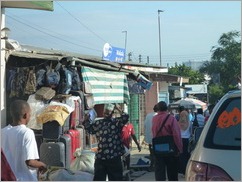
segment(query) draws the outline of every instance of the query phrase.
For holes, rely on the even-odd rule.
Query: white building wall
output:
[[[169,94],[168,89],[169,83],[164,81],[163,82],[159,82],[159,91],[156,93],[158,93],[158,97],[156,98],[158,98],[158,102],[161,101],[165,101],[168,105],[169,103]]]
[[[1,83],[0,90],[0,95],[1,119],[1,128],[5,126],[6,126],[6,96],[5,91],[6,93],[5,78],[5,72],[6,68],[5,55],[6,54],[5,49],[5,39],[2,39],[2,36],[6,36],[4,35],[2,35],[3,32],[1,32],[1,67],[0,80],[0,85]],[[1,31],[5,26],[5,9],[3,8],[1,8]]]

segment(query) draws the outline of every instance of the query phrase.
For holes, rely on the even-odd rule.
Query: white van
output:
[[[191,155],[187,165],[185,176],[186,181],[241,181],[241,93],[240,89],[235,91],[231,91],[225,95],[223,97],[216,105],[212,112],[212,113],[202,131],[195,148]]]

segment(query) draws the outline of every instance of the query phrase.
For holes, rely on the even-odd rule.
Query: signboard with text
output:
[[[121,48],[114,47],[107,43],[106,43],[103,48],[102,59],[107,61],[118,62],[124,62],[125,53],[125,49]]]

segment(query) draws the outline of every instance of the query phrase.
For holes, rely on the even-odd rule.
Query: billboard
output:
[[[125,49],[121,48],[114,47],[109,44],[110,43],[105,43],[104,48],[103,46],[102,58],[103,60],[115,62],[124,62],[125,53]]]
[[[207,94],[207,85],[205,84],[195,84],[191,85],[184,85],[186,86],[184,87],[189,89],[185,92],[188,94]]]

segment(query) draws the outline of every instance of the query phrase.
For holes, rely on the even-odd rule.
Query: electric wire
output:
[[[31,22],[25,19],[19,17],[11,13],[7,13],[10,15],[15,17],[16,19],[20,19],[27,23],[29,23],[36,27],[38,27],[45,30],[49,32],[51,32],[60,36],[63,37],[71,39],[74,41],[76,40],[77,42],[77,40],[72,37],[58,33],[58,32],[45,28],[33,23],[34,22]],[[89,44],[90,46],[90,43],[87,43],[80,40],[78,40],[78,42],[84,43],[85,44]],[[96,45],[92,45],[93,47]]]
[[[106,41],[96,33],[93,31],[87,26],[83,23],[71,13],[58,2],[56,1],[57,4],[64,10],[73,18],[77,21],[88,30],[101,40],[105,43],[108,42]]]
[[[50,36],[54,38],[65,42],[79,47],[85,48],[91,50],[97,51],[100,52],[100,50],[91,48],[89,47],[83,46],[72,42],[59,37],[51,34],[49,33],[34,27],[30,25],[28,25],[28,24],[16,19],[17,18],[14,18],[8,15],[6,15],[7,17],[16,21],[24,25],[29,27],[42,33]]]

